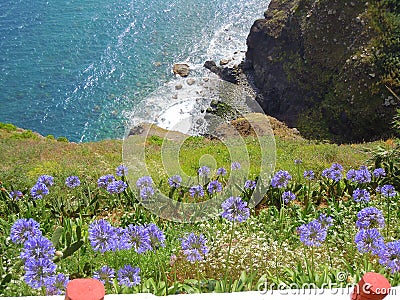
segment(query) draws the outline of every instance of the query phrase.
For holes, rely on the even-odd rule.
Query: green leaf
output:
[[[0,284],[0,286],[4,286],[10,282],[12,278],[12,276],[10,273],[6,275],[3,279]]]
[[[63,256],[61,258],[59,257],[54,260],[54,262],[58,262],[60,259],[64,259],[70,256],[80,248],[84,243],[82,240],[80,240],[72,244],[63,251]]]
[[[65,236],[66,240],[66,245],[68,248],[71,244],[72,236],[71,238],[71,233],[68,231],[67,231]]]
[[[63,228],[61,227],[57,227],[53,234],[51,238],[51,241],[55,249],[56,248],[57,248],[59,244],[60,238],[63,232]]]
[[[81,226],[77,226],[76,228],[76,232],[77,240],[81,240],[82,234],[81,230]]]

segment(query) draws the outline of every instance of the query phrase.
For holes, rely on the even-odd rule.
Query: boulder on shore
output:
[[[173,73],[181,76],[182,77],[187,77],[189,75],[190,71],[190,69],[189,65],[185,64],[176,63],[178,64],[174,64],[173,69]]]

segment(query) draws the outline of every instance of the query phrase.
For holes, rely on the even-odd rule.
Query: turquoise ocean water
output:
[[[126,124],[137,109],[145,105],[148,98],[165,97],[166,90],[162,88],[176,79],[171,70],[174,63],[185,62],[191,65],[194,74],[201,76],[206,71],[201,67],[206,59],[220,59],[246,49],[245,39],[255,19],[260,18],[269,1],[241,0],[137,0],[133,1],[123,0],[50,0],[46,1],[4,0],[0,2],[0,122],[10,122],[20,127],[34,130],[44,135],[65,136],[72,141],[91,141],[109,138],[122,138]]]

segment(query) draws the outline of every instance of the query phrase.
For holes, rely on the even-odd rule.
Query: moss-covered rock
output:
[[[397,105],[390,92],[400,92],[400,73],[397,63],[400,65],[400,47],[400,21],[397,4],[391,0],[379,1],[299,0],[272,0],[263,20],[256,20],[247,39],[246,67],[254,76],[255,84],[260,90],[259,102],[266,113],[286,122],[290,126],[299,128],[302,133],[308,137],[330,139],[339,142],[361,141],[387,137],[393,134],[391,123]]]

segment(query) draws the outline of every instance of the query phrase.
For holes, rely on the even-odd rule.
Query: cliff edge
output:
[[[248,36],[245,68],[252,77],[255,85],[259,90],[258,101],[267,114],[275,117],[293,127],[298,127],[304,136],[312,138],[328,139],[338,142],[368,141],[392,136],[391,122],[399,104],[396,94],[400,93],[400,4],[395,0],[378,1],[344,0],[272,0],[262,19],[255,21]]]

